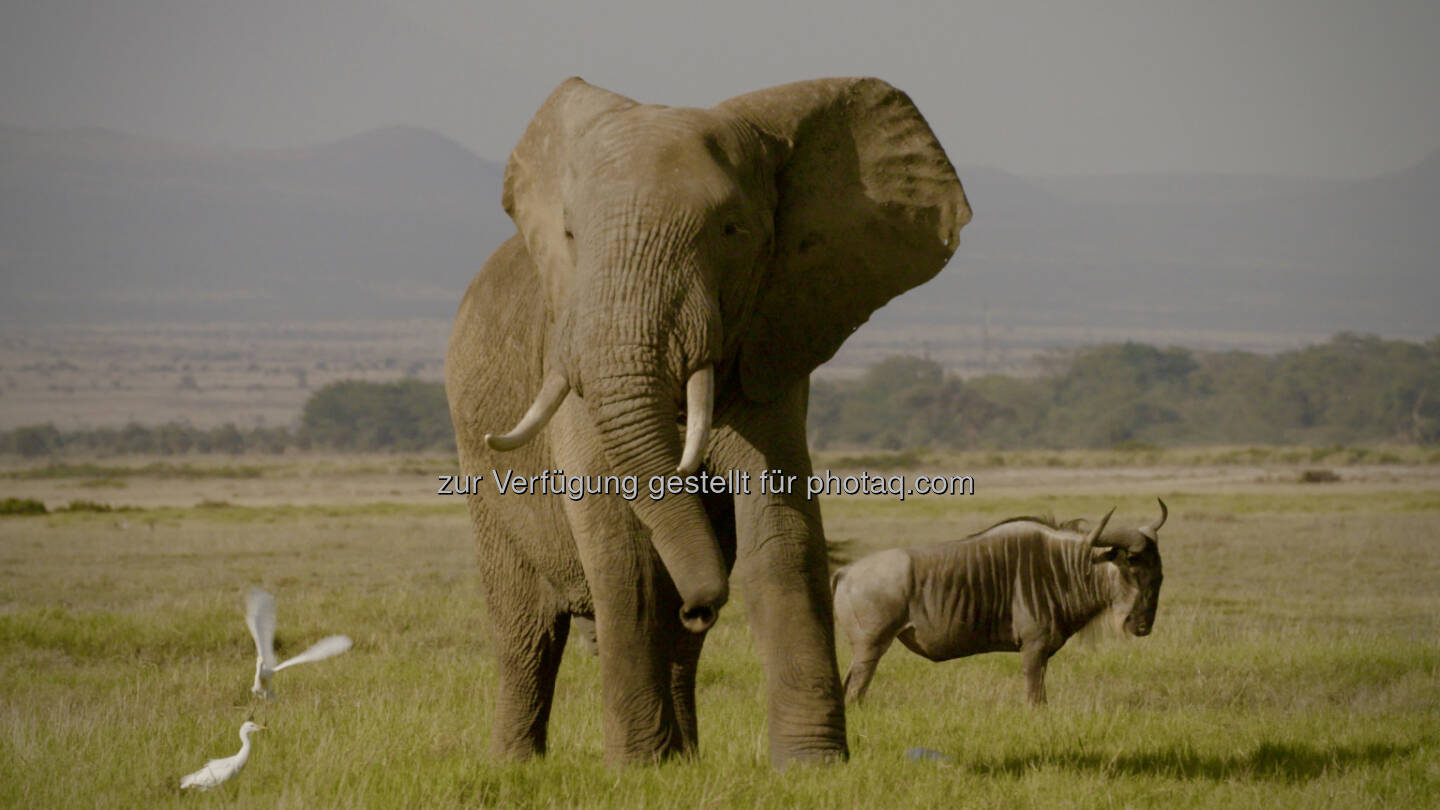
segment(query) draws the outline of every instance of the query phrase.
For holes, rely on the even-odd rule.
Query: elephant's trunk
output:
[[[698,467],[706,437],[713,400],[711,374],[707,368],[695,371],[688,382],[687,448],[683,455],[677,426],[677,387],[667,374],[656,372],[656,363],[640,363],[654,352],[648,348],[607,346],[589,349],[590,361],[581,364],[585,376],[584,399],[593,415],[607,459],[618,474],[637,476],[641,495],[630,506],[651,532],[651,541],[682,598],[681,620],[686,628],[699,633],[713,624],[728,596],[728,571],[712,527],[697,496],[665,489],[676,480],[677,469]]]
[[[671,485],[700,466],[705,454],[714,397],[713,364],[721,353],[722,333],[714,281],[693,253],[696,219],[661,214],[627,204],[609,215],[590,222],[590,238],[578,253],[576,277],[582,280],[573,297],[573,328],[561,337],[567,347],[571,383],[588,407],[607,461],[615,473],[638,478],[640,496],[629,506],[649,529],[652,543],[682,600],[681,622],[695,633],[711,626],[728,597],[728,568],[699,496],[675,491]],[[682,400],[686,405],[686,439],[683,452],[678,424]]]

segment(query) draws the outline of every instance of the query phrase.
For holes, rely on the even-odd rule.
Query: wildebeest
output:
[[[1104,531],[1113,509],[1087,534],[1081,533],[1079,519],[1060,525],[1049,519],[1030,517],[1011,518],[961,540],[876,552],[836,571],[831,580],[836,619],[852,646],[852,661],[844,681],[847,704],[863,698],[877,663],[896,637],[912,651],[934,662],[995,651],[1021,652],[1030,703],[1045,703],[1044,673],[1049,658],[1075,633],[1106,614],[1122,618],[1125,633],[1146,636],[1152,629],[1163,575],[1157,535],[1169,512],[1160,500],[1160,518],[1143,527]]]

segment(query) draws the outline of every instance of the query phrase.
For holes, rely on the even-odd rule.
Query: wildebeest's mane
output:
[[[1084,518],[1077,518],[1061,523],[1052,515],[1043,515],[1039,516],[1021,516],[1004,519],[984,529],[969,535],[966,539],[974,538],[988,533],[1002,526],[1015,523],[1026,522],[1035,523],[1050,529],[1058,531],[1082,531],[1085,523]]]

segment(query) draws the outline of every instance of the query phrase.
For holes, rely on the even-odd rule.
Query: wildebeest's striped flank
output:
[[[1160,516],[1146,527],[1106,530],[1110,513],[1088,534],[1081,534],[1078,520],[1062,524],[1038,517],[1012,518],[962,540],[875,553],[836,571],[832,578],[835,615],[852,648],[852,661],[844,681],[847,703],[863,698],[877,663],[894,639],[933,662],[993,651],[1021,651],[1030,702],[1045,702],[1044,673],[1049,658],[1077,631],[1106,614],[1122,616],[1124,632],[1143,637],[1152,629],[1163,575],[1156,534],[1168,515],[1162,500]]]

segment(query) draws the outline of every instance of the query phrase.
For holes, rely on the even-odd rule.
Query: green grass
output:
[[[80,513],[0,520],[0,805],[19,807],[716,807],[1431,807],[1440,805],[1440,499],[1425,491],[1354,491],[1340,487],[1288,493],[1167,493],[1172,518],[1160,534],[1167,575],[1155,633],[1148,639],[1069,645],[1051,662],[1046,710],[1026,706],[1018,656],[999,654],[934,665],[897,646],[883,659],[866,703],[847,712],[852,759],[844,766],[773,772],[766,762],[762,674],[739,603],[727,608],[707,644],[699,676],[700,760],[612,770],[601,761],[598,661],[573,650],[561,669],[548,758],[520,765],[491,761],[487,749],[495,673],[463,510],[454,498],[432,508],[377,504],[148,510],[135,514]],[[827,530],[866,549],[959,536],[1010,514],[1044,511],[1094,518],[1118,502],[1117,522],[1150,518],[1154,500],[1142,496],[986,497],[829,499],[825,504]],[[262,583],[279,597],[278,646],[293,653],[328,632],[348,632],[357,643],[345,657],[277,674],[275,702],[252,701],[253,648],[241,620],[243,594],[251,583]],[[267,725],[243,774],[209,795],[181,795],[178,777],[238,748],[237,728],[250,716]],[[952,761],[912,762],[904,752],[923,745]]]

